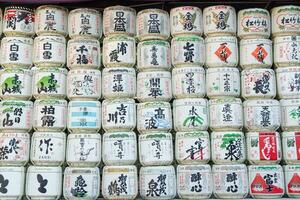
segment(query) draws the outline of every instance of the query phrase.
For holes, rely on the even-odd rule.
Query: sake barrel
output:
[[[300,100],[298,99],[282,99],[281,101],[280,99],[281,111],[281,129],[285,131],[290,130],[299,130],[300,126]]]
[[[140,102],[157,101],[170,101],[172,98],[172,83],[171,74],[169,71],[165,71],[157,70],[158,71],[153,71],[139,72],[137,76],[137,98]]]
[[[174,127],[175,131],[190,131],[207,130],[209,125],[209,116],[208,103],[207,99],[201,98],[186,98],[184,99],[177,99],[173,101],[173,117]]]
[[[68,72],[67,77],[67,95],[68,99],[73,100],[97,100],[102,97],[101,96],[101,89],[102,85],[101,80],[101,71],[97,69],[73,69]]]
[[[210,68],[213,67],[237,67],[239,58],[238,53],[238,49],[237,38],[233,36],[216,36],[214,37],[206,37],[205,40],[205,54],[206,58],[205,63],[206,67]]]
[[[60,98],[62,99],[66,97],[66,92],[67,74],[68,70],[64,68],[47,68],[43,67],[45,68],[37,68],[33,69],[33,92],[32,90],[33,95],[36,99],[47,98]]]
[[[99,195],[100,191],[100,175],[99,168],[95,167],[78,168],[72,167],[66,167],[64,172],[63,191],[63,195],[65,199],[70,200],[76,199],[80,199],[84,198],[90,200],[96,200]]]
[[[67,126],[68,130],[72,133],[95,133],[99,131],[101,127],[101,103],[98,101],[70,101],[68,105],[68,109]]]
[[[248,190],[249,186],[248,179],[247,168],[245,164],[237,164],[233,165],[213,165],[212,167],[213,185],[214,183],[213,194],[218,198],[225,198],[229,199],[238,198],[244,199],[248,194]]]
[[[173,166],[154,166],[150,167],[142,167],[140,168],[139,179],[139,188],[140,194],[143,199],[173,199],[176,195],[176,179],[175,170]],[[158,185],[157,188],[152,186],[157,185]]]
[[[109,131],[113,132],[118,131],[129,131],[133,130],[136,126],[136,104],[134,100],[132,99],[121,99],[107,100],[107,99],[102,102],[102,126],[105,131]]]
[[[137,68],[139,71],[150,70],[169,70],[171,67],[171,52],[170,45],[168,41],[158,40],[151,40],[147,41],[139,42],[137,48]]]
[[[213,188],[212,181],[211,169],[210,165],[206,164],[207,165],[178,165],[177,168],[177,192],[180,198],[185,199],[207,199],[211,196]]]
[[[300,33],[300,8],[299,6],[291,5],[286,5],[284,6],[280,6],[276,7],[271,10],[272,22],[272,34],[273,36],[292,35],[299,35]]]
[[[281,161],[282,157],[281,142],[280,137],[278,132],[248,132],[247,134],[246,132],[247,150],[247,160],[252,164],[277,164]]]
[[[135,65],[136,61],[136,49],[135,38],[124,35],[112,35],[114,36],[109,36],[104,38],[103,43],[103,63],[104,67],[117,67],[121,66],[128,67],[132,67]]]
[[[0,72],[0,98],[5,100],[8,99],[28,100],[31,98],[32,94],[32,71],[27,69],[23,69],[19,68],[20,69],[12,68],[8,68],[3,70]]]
[[[127,132],[123,131],[125,132],[105,132],[103,136],[103,140],[102,153],[103,161],[105,165],[134,165],[137,160],[137,150],[138,152],[137,144],[136,133],[132,131],[131,132]]]
[[[3,37],[1,41],[0,61],[3,68],[14,68],[19,67],[26,68],[30,68],[32,64],[33,41],[33,39],[24,37],[23,37]]]
[[[31,162],[35,165],[44,166],[59,166],[63,164],[65,160],[66,138],[66,134],[63,132],[34,132],[31,138],[31,147],[30,158]]]
[[[288,36],[280,36],[274,37],[273,42],[274,40],[274,63],[276,67],[282,67],[295,66],[300,65],[300,36],[290,35]]]
[[[162,133],[149,133],[141,135],[139,135],[139,159],[140,163],[144,166],[165,165],[170,165],[173,161],[173,147],[172,134],[170,133],[166,133],[160,132]]]
[[[33,62],[35,66],[40,67],[63,67],[66,63],[66,41],[65,37],[59,35],[55,36],[50,35],[43,35],[35,38],[34,41]]]
[[[224,131],[220,132],[212,132],[211,135],[211,141],[212,161],[216,164],[243,164],[246,159],[246,146],[244,134],[243,132],[235,131]]]
[[[238,18],[237,29],[238,27],[237,33],[238,37],[242,39],[247,38],[268,38],[270,37],[271,27],[270,15],[268,10],[260,8],[247,8],[249,9],[244,9],[239,11],[238,14]]]
[[[254,198],[281,198],[284,194],[284,176],[282,167],[279,165],[250,165],[248,168],[249,173],[249,177],[250,195]]]
[[[294,131],[285,131],[281,133],[282,137],[282,157],[284,162],[288,164],[300,164],[300,132]]]
[[[300,68],[298,65],[297,67],[293,67],[279,68],[276,69],[276,75],[277,85],[278,95],[280,99],[291,99],[300,98]]]
[[[1,167],[0,168],[0,175],[2,182],[2,184],[1,182],[3,192],[0,193],[0,198],[9,200],[13,199],[17,199],[17,200],[22,198],[24,194],[25,176],[25,168],[23,167],[11,167],[3,166]]]
[[[246,69],[242,71],[241,76],[241,89],[242,97],[245,99],[251,99],[266,98],[270,99],[275,98],[276,94],[276,80],[275,73],[272,69],[268,69],[257,68],[253,69]]]
[[[238,69],[236,68],[229,68],[222,67],[218,68],[208,68],[206,71],[206,88],[207,96],[210,98],[216,98],[235,97],[239,97],[240,95],[240,73]]]
[[[250,68],[271,68],[273,63],[273,55],[272,50],[273,52],[272,45],[272,41],[268,39],[258,38],[254,38],[256,39],[244,39],[240,40],[240,66],[245,69]]]
[[[78,8],[69,12],[68,19],[68,29],[69,37],[71,38],[82,37],[99,39],[102,35],[102,18],[101,14],[98,10],[90,8]]]
[[[123,98],[134,98],[136,95],[136,72],[134,68],[120,67],[116,68],[104,68],[102,72],[102,89],[103,97],[106,99]]]
[[[151,8],[153,9],[146,9],[139,12],[138,11],[137,18],[137,24],[136,26],[137,38],[141,41],[153,39],[167,40],[169,38],[170,34],[170,20],[168,12],[161,9],[157,9]]]
[[[10,133],[1,133],[0,136],[0,147],[1,151],[0,158],[0,165],[3,166],[23,166],[27,163],[29,159],[30,143],[30,136],[28,133],[16,132],[12,132]]]
[[[110,35],[117,34],[123,34],[131,36],[135,36],[136,30],[136,13],[135,9],[129,7],[117,5],[118,6],[113,6],[107,7],[104,9],[103,16],[103,28],[104,34],[106,37]]]
[[[66,158],[66,162],[67,162],[69,166],[80,167],[92,167],[96,166],[100,163],[101,159],[101,135],[97,133],[89,134],[91,133],[78,133],[74,134],[69,134],[67,139]]]
[[[76,38],[68,41],[67,52],[67,65],[70,69],[79,68],[99,68],[101,65],[101,53],[100,44],[98,40],[97,39],[87,38]]]
[[[67,115],[67,104],[68,104],[66,100],[52,99],[42,99],[34,101],[34,105],[33,126],[34,129],[38,131],[63,131],[66,129]]]
[[[206,90],[205,76],[205,72],[204,68],[196,66],[192,66],[190,67],[176,68],[172,69],[172,92],[174,97],[177,98],[201,98],[205,96]]]
[[[1,9],[0,11],[0,17],[1,15],[0,19],[0,35],[2,35],[3,30],[3,26],[1,26],[4,22],[2,21],[4,20],[2,16],[3,16],[2,11]]]
[[[1,123],[0,128],[0,132],[29,132],[32,127],[33,108],[33,104],[31,101],[9,100],[4,100],[0,102],[0,119]]]
[[[188,165],[194,165],[205,164],[209,162],[210,160],[211,155],[210,150],[211,150],[210,145],[209,133],[206,131],[196,131],[192,132],[177,132],[176,134],[175,145],[175,157],[177,161],[179,164]]]
[[[27,170],[25,192],[28,199],[36,200],[45,199],[59,199],[62,193],[62,168],[60,167],[56,167],[34,166],[29,166]]]
[[[237,98],[226,98],[224,99],[211,99],[209,102],[209,119],[210,129],[215,130],[241,130],[243,127],[243,108],[241,99]]]
[[[279,101],[271,99],[262,99],[260,100],[247,100],[243,102],[244,112],[244,126],[247,130],[256,131],[273,131],[277,130],[280,126],[281,119],[280,112],[280,106]]]
[[[7,36],[26,36],[31,37],[35,34],[34,29],[35,19],[35,15],[34,10],[26,7],[16,6],[10,6],[5,8],[4,12],[3,21],[3,33]],[[2,32],[2,24],[1,22],[0,29],[0,36]],[[2,19],[2,11],[0,14]]]
[[[58,35],[67,36],[68,34],[68,10],[65,8],[60,6],[52,5],[42,5],[36,9],[35,15],[36,19],[35,26],[35,31],[37,35]]]
[[[203,25],[202,12],[200,8],[193,6],[182,6],[180,7],[176,7],[170,10],[170,16],[171,34],[173,37],[177,35],[191,34],[198,35],[202,35],[203,31]]]
[[[102,176],[102,194],[105,199],[135,199],[135,198],[138,194],[138,181],[137,170],[136,166],[130,165],[127,165],[123,166],[104,166]],[[114,187],[117,189],[112,189],[112,187]]]
[[[283,167],[284,171],[285,183],[285,190],[287,194],[290,198],[298,198],[300,197],[299,193],[299,189],[300,169],[300,165],[286,165],[284,166]]]
[[[195,35],[188,35],[186,36],[177,36],[172,39],[171,44],[172,64],[174,67],[193,66],[203,66],[205,61],[205,52],[204,41],[202,37]]]
[[[207,7],[203,10],[203,17],[204,35],[206,36],[227,35],[235,35],[236,33],[236,12],[234,8],[228,5],[217,5],[213,6]]]
[[[158,101],[160,102],[155,102],[139,103],[137,106],[137,129],[139,133],[143,134],[147,132],[167,132],[171,130],[172,128],[172,114],[171,107],[170,103],[166,102]]]

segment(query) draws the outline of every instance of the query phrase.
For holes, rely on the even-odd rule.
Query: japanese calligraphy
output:
[[[183,125],[183,126],[192,127],[197,127],[198,125],[202,125],[204,120],[197,112],[197,108],[196,110],[195,106],[192,106],[192,107],[189,111],[188,117],[184,120]]]
[[[113,84],[114,82],[113,88],[113,92],[122,92],[124,91],[122,83],[123,81],[123,75],[121,74],[115,74],[113,77]]]
[[[80,176],[78,176],[75,182],[74,187],[74,189],[72,186],[71,190],[71,194],[75,197],[84,197],[86,195],[87,191],[86,192],[85,187],[87,187],[87,186],[86,182],[82,176],[81,174]]]
[[[72,82],[75,87],[74,88],[72,91],[72,94],[75,95],[91,95],[95,94],[95,90],[94,92],[93,88],[96,87],[94,83],[93,77],[89,75],[84,75],[83,80],[73,80],[73,82]]]
[[[43,53],[43,59],[44,59],[48,60],[52,58],[52,51],[51,53],[52,48],[52,44],[48,42],[47,42],[43,44],[43,48],[44,52]]]
[[[45,151],[45,154],[48,154],[53,151],[53,145],[54,145],[51,141],[52,139],[50,138],[48,139],[41,139],[39,143],[39,149],[41,152]]]
[[[160,83],[161,79],[159,78],[152,78],[149,80],[150,94],[149,92],[148,96],[153,96],[151,97],[158,98],[156,97],[161,96],[163,95],[162,91],[160,87],[161,86]]]
[[[156,152],[154,157],[157,157],[155,158],[160,159],[162,155],[161,152],[162,152],[160,140],[154,140],[151,145],[154,146],[155,146],[155,152]]]
[[[197,185],[193,185],[191,189],[191,192],[197,192],[197,193],[202,191],[202,184],[201,186],[202,174],[201,176],[200,172],[195,173],[191,174],[191,182],[196,184]]]
[[[21,118],[19,117],[21,117],[23,113],[23,109],[21,108],[16,107],[18,108],[9,107],[11,108],[7,109],[12,112],[7,112],[5,116],[6,116],[3,120],[2,124],[3,126],[4,127],[9,126],[9,127],[13,126],[14,123],[20,123]],[[13,114],[14,119],[11,119],[11,114]]]
[[[194,145],[190,145],[192,146],[190,148],[186,150],[186,153],[188,153],[188,156],[184,158],[184,160],[189,159],[194,160],[199,159],[203,159],[204,155],[204,154],[203,150],[207,147],[204,144],[204,140],[203,140],[200,138],[198,138],[194,143]]]
[[[187,93],[192,94],[190,93],[195,93],[196,91],[195,85],[194,72],[189,72],[185,74],[185,83],[188,85],[186,89]]]
[[[261,121],[260,123],[263,127],[267,127],[267,126],[271,125],[270,118],[270,113],[269,106],[262,106],[262,109],[260,113],[261,117]]]
[[[160,24],[158,19],[156,18],[158,18],[158,14],[150,14],[149,17],[150,19],[148,21],[148,33],[160,33]]]
[[[266,184],[267,184],[267,186],[266,190],[269,192],[270,192],[272,191],[274,187],[273,184],[276,183],[277,183],[277,173],[273,174],[275,175],[267,174],[262,178],[264,179]]]
[[[8,185],[9,184],[9,180],[8,179],[4,179],[6,178],[1,174],[0,175],[0,193],[5,194],[8,192],[7,188],[6,188]]]
[[[228,27],[230,26],[227,23],[228,20],[230,15],[230,12],[228,11],[225,13],[224,11],[220,11],[217,15],[216,13],[212,12],[213,16],[213,22],[215,23],[216,27],[216,29],[224,30]]]
[[[42,127],[53,127],[55,122],[56,122],[55,117],[55,106],[54,108],[51,104],[51,106],[44,106],[40,112],[43,114],[44,114],[41,118],[42,123]]]
[[[292,80],[289,84],[290,92],[296,91],[299,92],[300,90],[300,73],[295,73],[294,75],[294,79],[292,79]]]
[[[58,81],[53,73],[51,73],[50,76],[45,76],[40,79],[37,84],[38,86],[38,93],[40,94],[41,92],[50,93],[55,93],[53,92],[57,93],[58,91],[57,92],[58,85]]]
[[[3,95],[7,93],[9,94],[14,93],[12,94],[17,94],[17,93],[21,94],[21,87],[22,81],[20,80],[18,75],[16,74],[14,74],[14,76],[6,78],[3,83],[2,86],[3,90],[2,88],[2,93]]]
[[[146,129],[157,129],[160,121],[161,123],[164,119],[165,121],[165,116],[164,112],[165,110],[159,107],[160,108],[155,109],[155,113],[154,116],[149,119],[146,119],[145,122]]]
[[[76,52],[80,52],[79,53],[76,59],[78,65],[79,64],[88,64],[89,62],[86,54],[88,51],[88,50],[85,45],[83,45],[76,49]]]
[[[225,104],[224,105],[224,106],[222,110],[223,120],[225,122],[231,122],[233,117],[232,118],[232,113],[231,104],[227,103]]]
[[[74,154],[79,154],[79,159],[80,161],[84,161],[87,160],[88,156],[90,155],[91,151],[92,151],[96,148],[92,147],[87,149],[85,149],[85,140],[84,138],[80,138],[80,143],[79,141],[80,146],[79,149],[79,153],[77,152]]]
[[[9,141],[8,145],[2,146],[0,148],[0,160],[4,160],[8,159],[8,154],[13,154],[17,155],[18,153],[19,148],[20,150],[20,140],[15,139],[17,138],[13,138]]]
[[[121,174],[118,178],[118,180],[111,181],[110,186],[109,184],[108,189],[109,195],[115,195],[119,196],[119,195],[124,193],[125,194],[129,193],[127,191],[127,175]]]
[[[237,178],[237,174],[234,172],[233,172],[229,174],[226,174],[226,181],[227,183],[231,183],[231,185],[227,187],[226,191],[229,192],[235,193],[238,192],[238,186],[236,182],[238,180]]]
[[[116,145],[118,149],[117,148],[117,152],[118,152],[116,157],[120,159],[122,159],[124,155],[124,149],[123,140],[117,140],[117,141],[113,143],[115,147]]]
[[[81,17],[81,23],[80,27],[81,29],[79,33],[80,35],[84,35],[85,34],[89,35],[92,33],[88,32],[90,31],[88,30],[92,28],[90,24],[90,15],[88,14],[81,14],[80,19]]]
[[[158,197],[162,195],[167,195],[166,190],[166,174],[160,174],[157,178],[157,180],[151,179],[151,180],[148,184],[148,189],[146,195],[146,196],[150,196],[152,197],[156,196]]]
[[[157,56],[158,58],[157,54],[158,50],[156,46],[152,46],[151,50],[150,48],[151,56],[151,60],[152,58],[151,63],[153,65],[159,65],[158,61],[157,60]]]
[[[18,61],[19,59],[19,53],[18,55],[19,49],[19,45],[18,45],[15,43],[14,43],[10,45],[10,49],[9,60],[12,61]]]
[[[47,186],[48,182],[48,180],[43,178],[44,177],[40,174],[37,174],[37,180],[39,184],[38,191],[41,193],[46,193],[47,191],[48,190],[44,187]]]
[[[194,53],[195,48],[194,50],[194,44],[189,42],[188,41],[184,47],[183,45],[184,53],[185,61],[183,62],[189,62],[193,63],[194,61],[193,62]]]
[[[185,15],[181,13],[179,13],[180,15],[179,21],[183,26],[183,30],[191,31],[195,28],[197,27],[194,24],[196,17],[196,13],[193,14],[189,12],[188,11]]]
[[[224,91],[226,92],[230,92],[231,88],[230,87],[230,74],[226,73],[223,75],[224,77],[223,81],[224,79]]]
[[[122,11],[117,11],[116,13],[116,17],[114,19],[114,31],[122,32],[126,32],[126,26],[125,28],[126,22],[126,18],[124,16],[124,12]]]
[[[109,55],[110,59],[110,62],[120,62],[122,61],[118,60],[119,58],[119,54],[123,55],[127,54],[127,48],[128,44],[125,42],[119,42],[121,43],[117,43],[117,48],[111,51]]]
[[[55,25],[56,24],[55,19],[55,11],[53,10],[46,10],[46,18],[44,30],[50,31],[54,31],[56,30]]]
[[[125,118],[127,114],[127,106],[123,105],[125,104],[120,104],[120,106],[115,108],[117,109],[116,111],[112,113],[108,113],[108,117],[107,122],[114,122],[115,124],[120,123],[126,124],[125,123]]]

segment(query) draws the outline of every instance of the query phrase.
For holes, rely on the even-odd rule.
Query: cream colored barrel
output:
[[[139,12],[138,11],[137,18],[137,22],[136,26],[137,38],[141,41],[153,39],[167,40],[169,38],[170,34],[170,20],[168,12],[164,10],[160,9],[146,9]]]
[[[82,38],[78,38],[76,39],[72,39],[68,41],[67,52],[67,64],[68,68],[72,69],[77,68],[99,68],[101,65],[101,53],[100,44],[98,40],[89,38],[90,39]]]
[[[136,72],[134,68],[122,67],[119,67],[115,68],[104,68],[102,72],[102,89],[103,97],[106,99],[123,98],[134,98],[136,95]]]
[[[123,131],[125,132],[106,132],[103,134],[102,159],[105,165],[134,165],[137,160],[137,157],[138,151],[136,133],[132,131],[131,132],[127,132]]]
[[[238,47],[237,38],[233,36],[215,36],[213,37],[206,37],[205,40],[205,54],[206,58],[205,63],[206,67],[210,68],[215,67],[237,67],[239,58],[238,53]]]
[[[205,96],[206,91],[205,72],[204,68],[196,66],[189,66],[191,67],[175,68],[172,71],[172,92],[174,97],[177,98],[201,98]]]
[[[260,199],[267,198],[281,198],[284,194],[284,176],[282,167],[279,165],[250,165],[248,168],[249,174],[249,178],[250,192],[249,192],[252,198],[262,198]]]
[[[177,99],[173,101],[173,121],[175,131],[192,131],[207,130],[209,125],[209,116],[208,103],[207,99],[201,98],[187,98],[183,99]]]
[[[245,164],[237,164],[235,165],[213,165],[212,168],[212,173],[214,185],[213,194],[218,198],[226,198],[228,199],[239,198],[243,199],[244,198],[248,195],[249,185],[247,172],[247,168]]]
[[[300,65],[300,36],[290,35],[288,36],[280,36],[274,37],[273,41],[274,43],[274,63],[276,67],[284,67],[295,66]]]
[[[127,165],[123,166],[106,166],[103,168],[102,179],[102,193],[104,198],[107,199],[116,199],[133,200],[138,194],[138,179],[137,170],[136,166],[130,165]],[[112,190],[112,183],[116,183],[116,182],[120,183],[120,187],[124,186],[126,186],[118,190]]]
[[[284,166],[283,167],[284,171],[285,183],[285,190],[287,194],[290,198],[298,198],[300,197],[299,193],[299,189],[298,180],[297,180],[300,175],[300,165],[286,165]]]
[[[254,68],[271,68],[273,63],[273,55],[272,50],[273,52],[272,45],[272,41],[268,39],[260,39],[256,38],[254,39],[242,39],[240,42],[240,65],[243,69]]]
[[[296,66],[294,67],[278,68],[276,69],[276,73],[277,85],[278,95],[280,99],[293,99],[300,98],[300,84],[299,80],[300,78],[300,66]]]
[[[237,98],[226,98],[224,99],[211,99],[209,102],[209,119],[210,129],[213,130],[220,131],[229,130],[227,131],[234,130],[241,130],[243,127],[243,108],[241,99]]]
[[[212,192],[213,185],[212,180],[211,169],[210,165],[178,165],[177,168],[177,192],[180,198],[185,199],[207,199],[211,196]],[[194,179],[190,178],[192,177],[196,179]]]
[[[235,97],[239,97],[240,95],[240,73],[238,69],[236,68],[229,68],[222,67],[218,68],[208,68],[206,71],[206,88],[207,96],[210,98],[216,98]]]
[[[149,132],[169,132],[172,128],[172,114],[171,107],[170,103],[161,101],[157,101],[159,102],[153,102],[139,103],[137,106],[137,130],[142,134]]]
[[[1,41],[0,62],[2,67],[7,68],[14,68],[19,67],[26,68],[30,68],[32,65],[33,40],[32,38],[20,37],[5,37],[1,39]]]
[[[0,24],[0,36],[3,30],[3,32],[5,36],[26,36],[31,37],[35,34],[34,30],[35,20],[35,15],[34,10],[26,7],[16,6],[8,6],[10,7],[6,7],[3,14],[3,23],[1,23]],[[2,12],[0,12],[0,15],[2,19]],[[2,24],[3,24],[3,29],[2,30]],[[0,20],[0,22],[2,22],[2,20]]]
[[[290,5],[286,5],[284,6],[280,6],[276,7],[271,10],[272,22],[272,34],[273,36],[292,35],[299,35],[300,33],[300,7],[298,6]]]
[[[203,23],[202,12],[200,8],[193,6],[183,6],[179,7],[176,7],[170,10],[170,16],[171,34],[174,38],[174,36],[179,35],[192,34],[201,36],[203,33]]]
[[[70,38],[83,37],[90,38],[94,38],[99,39],[102,35],[102,16],[100,12],[98,10],[90,8],[78,8],[69,12],[68,19],[68,28],[69,36]]]
[[[34,132],[31,138],[31,145],[30,160],[34,165],[45,166],[61,166],[65,161],[66,138],[66,134],[63,132]]]
[[[299,130],[300,126],[300,109],[299,111],[300,105],[300,100],[298,99],[282,99],[280,100],[281,110],[281,129],[285,131],[289,131],[292,130],[296,131]]]
[[[278,132],[248,132],[247,134],[246,132],[247,150],[247,160],[252,164],[277,164],[281,161],[282,157],[281,142],[280,137]]]
[[[28,199],[36,200],[45,199],[45,200],[49,199],[59,199],[62,193],[62,176],[63,176],[61,167],[55,167],[35,166],[29,166],[27,170],[25,192]]]
[[[27,133],[12,132],[10,133],[1,133],[0,138],[0,149],[3,149],[0,156],[0,162],[1,166],[24,166],[29,161],[30,147],[30,135]]]
[[[273,131],[277,130],[280,126],[281,119],[280,112],[280,104],[278,100],[269,99],[265,99],[257,100],[259,99],[255,100],[247,100],[243,102],[244,112],[244,126],[247,130],[256,131]]]
[[[282,137],[282,157],[284,162],[288,164],[294,165],[295,164],[300,164],[300,133],[296,131],[286,131],[281,133]]]
[[[274,70],[270,69],[266,69],[257,68],[253,69],[246,69],[242,71],[241,76],[241,89],[242,97],[246,99],[258,99],[256,98],[270,99],[275,98],[276,94],[276,79]]]
[[[187,165],[191,165],[206,164],[210,161],[211,153],[209,133],[206,131],[196,131],[192,132],[177,132],[176,134],[175,145],[175,157],[178,163],[180,164]]]
[[[28,69],[23,69],[7,68],[9,69],[5,69],[0,72],[0,98],[4,100],[9,99],[28,100],[31,98],[32,94],[32,71]]]
[[[68,34],[68,10],[65,8],[60,6],[52,5],[44,5],[37,8],[35,14],[35,31],[37,35],[60,35],[67,36]]]
[[[228,35],[235,35],[236,33],[236,12],[234,8],[230,6],[226,5],[216,5],[214,6],[206,7],[203,11],[203,17],[204,35],[207,36]]]
[[[247,8],[249,9],[244,9],[239,11],[238,14],[238,18],[237,29],[238,27],[237,33],[238,37],[242,39],[249,38],[268,38],[270,37],[271,27],[271,23],[269,11],[265,9],[259,8]]]
[[[131,36],[135,36],[136,30],[136,13],[135,9],[129,7],[121,6],[117,5],[119,6],[113,6],[107,7],[104,9],[103,16],[103,30],[104,34],[106,37],[110,35],[119,34],[123,34]]]
[[[170,133],[166,133],[163,132],[159,133],[150,133],[139,135],[138,143],[139,145],[139,160],[143,167],[144,166],[157,166],[168,165],[172,164],[173,160],[173,145],[172,134]]]

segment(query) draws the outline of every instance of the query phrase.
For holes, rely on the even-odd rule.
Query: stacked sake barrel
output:
[[[99,40],[102,35],[102,18],[100,12],[94,9],[87,9],[83,8],[70,11],[68,18],[68,31],[70,39],[67,45],[67,66],[70,70],[67,76],[67,96],[69,100],[67,117],[68,115],[67,125],[69,134],[67,138],[66,153],[66,161],[68,165],[65,169],[64,174],[63,191],[63,195],[66,199],[83,198],[96,199],[100,194],[100,174],[99,165],[101,161],[101,136],[99,132],[101,127],[101,104],[99,100],[101,97],[101,74],[100,70],[101,64],[101,53]]]
[[[279,96],[281,109],[280,111],[281,115],[282,159],[286,165],[283,167],[285,178],[285,192],[289,197],[300,198],[299,192],[295,186],[299,182],[300,174],[300,148],[299,144],[300,138],[299,134],[300,126],[299,120],[300,115],[298,115],[300,106],[300,90],[298,82],[300,75],[300,32],[299,28],[300,20],[300,6],[282,6],[280,7],[273,8],[271,15],[272,15],[272,32],[274,47],[274,62],[276,69],[278,98]],[[274,149],[273,145],[269,141],[270,150]],[[284,186],[278,186],[284,190]]]
[[[137,37],[139,41],[137,51],[137,67],[138,71],[137,80],[137,99],[140,102],[137,107],[137,129],[139,133],[139,160],[142,166],[139,175],[139,188],[140,196],[144,199],[171,199],[175,197],[176,193],[176,181],[175,168],[171,165],[173,161],[173,143],[171,131],[172,127],[172,117],[171,106],[169,102],[172,98],[171,77],[171,54],[169,41],[167,41],[170,36],[170,23],[169,14],[165,11],[158,9],[146,9],[137,13],[137,23],[136,27]]]
[[[33,39],[31,38],[34,34],[34,11],[23,7],[17,7],[14,6],[5,8],[3,20],[3,31],[5,35],[1,42],[1,50],[0,57],[2,69],[0,75],[0,96],[2,100],[0,104],[0,118],[1,122],[0,129],[1,133],[0,138],[0,168],[1,188],[0,199],[16,199],[20,198],[24,195],[25,175],[25,169],[24,167],[29,160],[30,148],[30,136],[28,132],[32,129],[33,103],[30,99],[32,95],[32,73],[30,69],[32,63]],[[0,10],[0,34],[2,34],[2,13]],[[17,17],[22,14],[22,19]]]
[[[206,52],[206,67],[208,68],[206,74],[206,81],[207,95],[210,99],[209,104],[210,115],[211,143],[211,150],[212,160],[214,164],[212,167],[213,185],[214,185],[213,192],[214,196],[218,198],[244,198],[248,193],[248,181],[246,164],[244,164],[246,157],[245,137],[242,131],[243,125],[243,121],[242,102],[240,98],[240,73],[238,67],[238,47],[236,35],[236,12],[234,8],[230,6],[212,6],[204,9],[203,15]]]
[[[102,125],[105,132],[103,136],[103,161],[105,165],[102,174],[102,194],[105,199],[135,199],[138,194],[138,173],[135,164],[137,160],[137,142],[136,133],[132,131],[136,128],[136,104],[134,99],[136,94],[136,72],[134,68],[136,61],[136,46],[135,37],[136,11],[132,8],[120,6],[113,6],[105,9],[103,15],[103,27],[105,37],[103,41],[103,64],[104,64],[102,85],[103,91],[103,96],[105,99],[102,104]]]
[[[202,37],[203,32],[202,11],[197,7],[186,6],[174,8],[170,11],[171,33],[173,37],[171,46],[173,71],[172,69],[172,84],[173,94],[175,98],[173,102],[173,118],[174,128],[176,132],[175,147],[175,156],[178,163],[177,170],[177,192],[180,198],[187,198],[191,199],[204,198],[209,198],[212,192],[211,167],[207,164],[210,160],[210,143],[208,131],[209,120],[208,101],[204,98],[205,94],[205,71],[203,67],[205,59],[205,54],[204,41]]]

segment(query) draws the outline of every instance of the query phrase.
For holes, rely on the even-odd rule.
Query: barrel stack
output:
[[[136,72],[135,68],[136,62],[136,42],[135,38],[136,11],[132,8],[121,6],[106,7],[103,14],[103,25],[105,37],[103,41],[103,63],[105,68],[103,70],[103,79],[102,84],[104,100],[102,106],[102,125],[105,132],[103,136],[103,151],[102,151],[104,166],[102,174],[102,194],[105,199],[134,199],[138,194],[138,174],[136,165],[137,159],[137,139],[135,131],[136,125],[136,104],[135,100],[136,94]]]
[[[282,153],[282,157],[284,165],[283,169],[285,177],[285,191],[288,196],[292,198],[299,198],[300,196],[295,186],[299,183],[300,169],[299,145],[297,145],[300,140],[299,131],[300,127],[298,111],[300,107],[300,89],[298,86],[298,79],[300,75],[300,33],[299,28],[300,18],[300,6],[284,6],[276,7],[271,10],[273,43],[274,49],[273,48],[274,56],[274,67],[276,68],[277,92],[277,96],[280,100],[281,110],[280,109],[281,117],[281,123]]]
[[[29,162],[30,152],[30,132],[32,128],[33,104],[31,100],[32,94],[31,85],[32,87],[32,70],[31,72],[32,62],[33,41],[34,31],[34,11],[24,7],[13,6],[4,8],[4,18],[0,10],[0,23],[1,21],[0,36],[3,30],[4,36],[1,42],[1,48],[0,57],[2,70],[0,76],[0,98],[1,96],[0,109],[1,152],[0,161],[1,165],[0,169],[2,178],[4,183],[5,191],[4,198],[19,198],[24,195],[24,191],[26,168],[23,167]],[[27,21],[23,20],[16,21],[18,12],[27,17]]]

